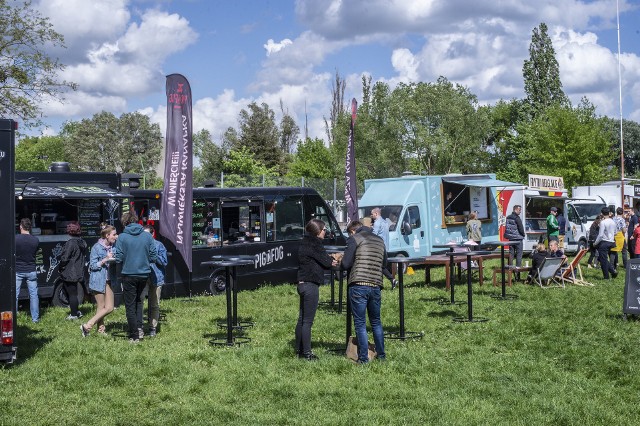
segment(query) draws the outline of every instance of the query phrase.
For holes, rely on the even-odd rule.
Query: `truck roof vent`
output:
[[[49,172],[61,173],[64,172],[70,172],[70,167],[68,162],[53,162],[49,167]]]
[[[415,174],[411,171],[406,171],[402,173],[402,176],[412,176]]]

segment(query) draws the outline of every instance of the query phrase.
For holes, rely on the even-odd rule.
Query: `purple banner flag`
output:
[[[353,97],[351,105],[351,121],[346,155],[345,174],[345,200],[347,208],[347,217],[349,222],[359,219],[358,210],[357,185],[356,178],[355,156],[354,137],[355,124],[357,111],[357,101]]]
[[[193,201],[192,182],[192,99],[190,86],[185,77],[179,74],[172,74],[166,77],[167,113],[166,146],[164,180],[164,185],[162,193],[160,223],[160,233],[174,244],[191,272],[192,270],[192,205]]]

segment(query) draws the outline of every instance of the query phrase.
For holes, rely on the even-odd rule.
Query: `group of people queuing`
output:
[[[325,223],[318,219],[311,219],[305,226],[305,233],[298,252],[299,262],[297,291],[299,295],[299,315],[295,330],[295,346],[298,357],[311,361],[319,359],[311,350],[311,331],[318,305],[319,295],[319,286],[324,283],[325,271],[340,265],[348,274],[348,295],[351,306],[357,345],[357,362],[363,364],[369,362],[369,350],[366,326],[366,317],[368,316],[372,331],[377,359],[386,359],[383,330],[380,313],[381,307],[381,290],[383,286],[383,276],[390,278],[393,287],[397,283],[387,268],[388,229],[379,208],[374,208],[371,213],[373,227],[365,226],[362,221],[351,221],[347,227],[348,238],[344,254],[328,254],[322,242],[325,230]]]
[[[115,268],[109,266],[113,263],[121,264],[122,290],[128,326],[128,337],[131,342],[139,342],[145,335],[143,328],[143,303],[142,296],[144,289],[148,284],[148,336],[155,336],[158,328],[160,295],[164,279],[164,271],[168,262],[166,249],[162,243],[155,239],[155,229],[151,225],[141,226],[134,211],[123,213],[121,220],[124,230],[119,236],[114,226],[102,223],[100,238],[91,248],[88,265],[89,281],[88,285],[89,291],[96,301],[96,313],[85,323],[80,325],[82,336],[86,338],[95,327],[98,333],[106,334],[104,318],[114,310],[114,300]],[[87,244],[81,237],[82,231],[78,222],[72,221],[65,227],[69,238],[63,246],[58,267],[59,278],[68,296],[69,308],[68,320],[76,320],[84,316],[79,308],[78,291],[84,291]],[[20,233],[15,237],[16,253],[16,307],[22,282],[26,281],[29,293],[31,318],[34,323],[40,321],[36,263],[39,239],[31,234],[31,221],[24,217],[19,224]]]
[[[637,209],[633,208],[627,211],[620,207],[616,208],[615,213],[605,206],[592,224],[589,232],[590,254],[588,261],[588,267],[594,268],[599,263],[605,279],[618,277],[619,256],[622,258],[622,265],[625,269],[628,259],[640,256],[640,244],[636,243],[640,235],[640,229],[638,229],[638,220]]]

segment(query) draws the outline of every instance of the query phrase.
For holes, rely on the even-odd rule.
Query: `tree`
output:
[[[280,100],[280,106],[282,114],[282,118],[280,124],[280,148],[285,156],[291,153],[294,148],[297,141],[300,130],[292,116],[285,109],[282,100]]]
[[[524,87],[526,95],[526,103],[529,108],[530,115],[534,118],[548,107],[554,104],[567,105],[568,99],[562,89],[562,84],[560,78],[559,65],[555,56],[555,51],[551,40],[547,33],[547,27],[545,23],[541,23],[539,26],[533,29],[531,42],[529,48],[530,58],[524,61],[523,71],[524,83]]]
[[[60,80],[57,74],[65,68],[58,60],[50,57],[45,53],[44,48],[53,46],[64,47],[64,37],[55,31],[47,18],[41,17],[37,10],[32,7],[30,0],[23,3],[0,0],[0,7],[2,11],[0,18],[0,115],[22,120],[26,128],[42,124],[41,115],[41,105],[44,100],[50,98],[61,98],[64,91],[68,89],[76,90],[76,84]]]
[[[553,105],[533,121],[521,124],[518,129],[518,135],[516,139],[523,148],[518,155],[518,162],[520,179],[515,181],[526,182],[528,174],[537,174],[563,176],[565,187],[570,188],[574,186],[599,184],[615,176],[616,171],[612,170],[610,166],[615,155],[614,151],[610,149],[611,139],[602,121],[596,118],[593,105],[583,102],[580,106],[573,108],[567,106]]]
[[[53,162],[62,161],[66,161],[63,137],[58,136],[44,136],[40,137],[28,137],[21,140],[16,147],[15,156],[15,169],[22,171],[47,171],[49,165]]]
[[[330,113],[329,121],[324,117],[325,129],[330,147],[335,139],[335,130],[338,123],[338,118],[345,113],[344,96],[346,85],[346,81],[340,77],[338,70],[336,69],[335,80],[332,84],[332,105]]]
[[[193,135],[193,146],[194,156],[199,160],[200,166],[198,169],[194,169],[194,185],[203,183],[206,180],[217,179],[223,169],[226,150],[222,147],[217,145],[213,140],[212,136],[208,130],[203,129]]]
[[[275,114],[265,102],[259,106],[254,102],[248,105],[248,110],[243,109],[240,113],[239,118],[239,139],[232,149],[246,148],[254,153],[254,159],[262,163],[268,168],[273,168],[280,170],[284,165],[283,158],[283,154],[279,144],[280,133],[275,122]]]
[[[623,119],[622,123],[624,159],[624,166],[625,176],[633,176],[637,177],[640,173],[640,123],[631,120]],[[620,149],[620,120],[603,116],[604,125],[611,136],[612,144],[612,149],[616,154],[613,163],[619,167]]]
[[[147,116],[136,112],[123,114],[119,119],[112,114],[104,111],[95,115],[90,119],[84,119],[79,122],[66,122],[61,134],[64,134],[66,154],[71,160],[72,169],[81,171],[130,172],[145,175],[151,180],[156,176],[153,170],[160,161],[163,139],[158,124],[152,124]]]
[[[269,168],[255,158],[254,153],[247,147],[242,147],[237,149],[233,149],[229,151],[223,163],[223,170],[225,174],[225,178],[224,185],[228,187],[247,186],[259,186],[263,176],[273,177],[278,175],[275,168]]]
[[[297,153],[293,156],[292,161],[289,166],[289,175],[297,177],[322,178],[330,178],[334,177],[334,163],[331,159],[331,154],[329,150],[325,145],[323,140],[317,139],[309,139],[298,145]]]

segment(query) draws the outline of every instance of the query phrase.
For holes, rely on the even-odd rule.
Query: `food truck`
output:
[[[585,186],[572,187],[572,197],[587,198],[596,196],[602,198],[608,207],[614,210],[618,207],[632,207],[637,205],[640,201],[640,188],[635,179],[632,181],[624,181],[624,201],[622,198],[622,185],[620,180],[607,182],[601,185]]]
[[[9,220],[14,210],[13,186],[14,180],[14,160],[16,121],[0,118],[0,200],[0,217],[5,219],[0,222],[0,233],[3,237],[3,241],[0,245],[0,364],[13,362],[16,358],[17,350],[15,343],[16,317],[15,294],[15,235],[13,223]]]
[[[389,256],[422,257],[443,250],[434,246],[450,243],[467,241],[466,223],[469,213],[475,211],[481,223],[482,242],[498,241],[499,237],[499,214],[497,196],[499,190],[508,187],[518,187],[516,183],[497,180],[494,174],[447,175],[433,176],[407,174],[401,177],[365,180],[365,191],[359,202],[360,217],[368,217],[375,206],[381,208],[382,217],[389,222]]]
[[[254,265],[238,268],[238,289],[253,289],[265,284],[293,283],[297,281],[298,261],[298,247],[303,237],[305,224],[312,218],[320,219],[325,223],[327,231],[324,238],[324,245],[346,245],[346,240],[331,210],[322,198],[314,189],[306,187],[254,187],[250,188],[193,188],[192,227],[192,273],[173,244],[162,236],[163,227],[160,219],[161,201],[162,194],[160,190],[132,190],[129,208],[134,208],[142,223],[153,225],[170,256],[163,288],[163,297],[204,293],[217,294],[224,290],[226,285],[224,268],[213,268],[209,265],[201,265],[216,255],[250,255],[255,257]]]
[[[32,221],[32,235],[37,236],[40,242],[36,259],[38,280],[38,290],[40,298],[51,301],[56,306],[68,306],[68,301],[66,292],[57,277],[60,258],[64,244],[69,238],[66,232],[66,225],[72,221],[79,221],[82,231],[82,237],[90,247],[99,239],[101,223],[110,224],[121,230],[119,218],[122,210],[122,204],[128,195],[122,192],[121,177],[118,173],[70,172],[68,163],[53,163],[47,172],[16,172],[14,187],[15,206],[14,213],[14,235],[18,230],[18,224],[23,217]],[[87,289],[78,284],[78,297],[81,304],[87,294]],[[27,288],[24,284],[19,293],[19,300],[29,300]],[[84,282],[88,284],[88,275]]]
[[[546,219],[550,213],[551,207],[556,207],[564,217],[566,225],[565,229],[564,250],[570,252],[574,252],[584,248],[588,248],[588,236],[590,226],[605,205],[604,199],[594,194],[587,196],[579,196],[569,197],[562,177],[529,174],[528,179],[528,187],[505,188],[499,191],[500,227],[500,236],[504,240],[506,217],[511,214],[515,205],[523,206],[520,216],[524,227],[526,235],[523,241],[523,251],[528,252],[532,251],[539,242],[545,242],[547,235],[547,226]]]

